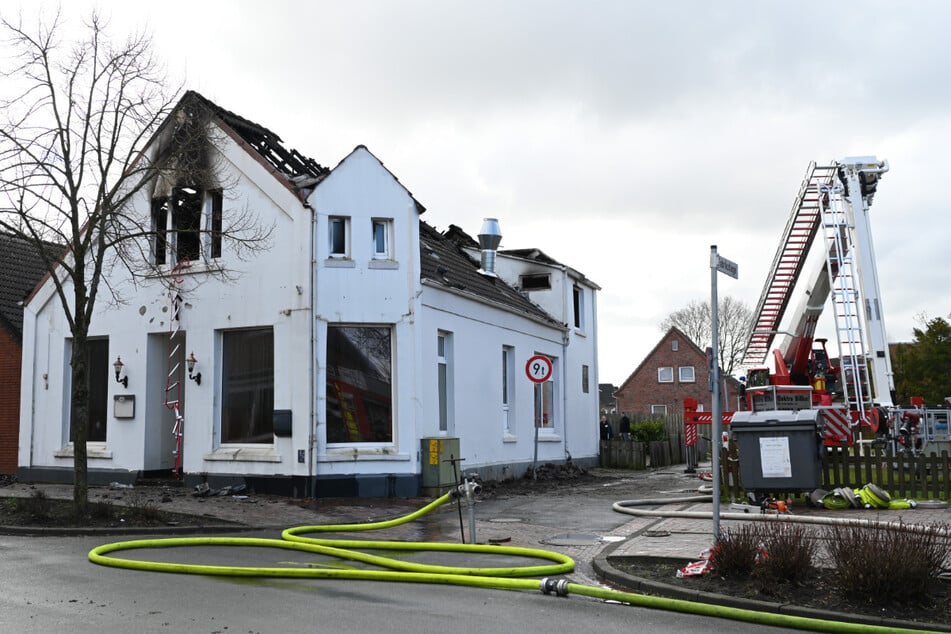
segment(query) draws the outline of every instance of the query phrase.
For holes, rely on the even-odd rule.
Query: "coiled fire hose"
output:
[[[874,626],[756,611],[645,595],[574,583],[550,577],[574,571],[574,561],[566,555],[546,550],[507,546],[426,542],[377,541],[323,539],[303,536],[312,533],[364,531],[389,528],[418,519],[458,496],[454,492],[446,494],[413,513],[391,520],[372,523],[301,526],[283,530],[281,539],[214,537],[162,538],[115,542],[93,548],[88,555],[89,561],[98,565],[142,571],[238,577],[267,577],[364,580],[439,584],[513,590],[539,590],[546,594],[565,596],[572,594],[644,607],[804,630],[841,633],[911,633],[919,630]],[[378,566],[384,570],[300,567],[250,567],[145,561],[115,557],[113,553],[138,549],[175,548],[193,546],[262,547],[308,552]],[[535,566],[483,568],[444,566],[414,563],[362,552],[357,549],[418,552],[429,551],[492,554],[525,557],[553,562]]]

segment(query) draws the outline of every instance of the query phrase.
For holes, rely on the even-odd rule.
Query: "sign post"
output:
[[[553,365],[550,359],[544,355],[536,354],[528,359],[525,366],[525,371],[528,378],[533,384],[538,385],[542,384],[550,380],[553,372]],[[533,479],[537,480],[538,435],[541,421],[539,420],[534,422],[534,449],[532,471],[533,475]],[[535,412],[540,413],[543,407],[542,396],[543,389],[536,389],[537,395],[535,406]]]
[[[722,412],[719,373],[719,363],[718,354],[719,348],[718,333],[719,327],[717,281],[717,273],[721,272],[733,278],[738,280],[738,268],[737,264],[718,255],[716,245],[712,245],[710,265],[711,269],[711,288],[712,346],[711,381],[713,410],[712,415],[713,469],[713,536],[716,541],[720,536],[720,523],[721,475],[720,460],[722,449]]]

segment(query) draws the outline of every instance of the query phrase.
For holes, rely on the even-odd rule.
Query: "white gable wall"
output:
[[[248,262],[238,259],[225,240],[222,259],[216,263],[195,262],[183,278],[181,293],[184,300],[182,321],[187,349],[198,359],[203,383],[183,382],[185,426],[184,471],[195,472],[235,471],[236,452],[220,451],[217,408],[220,379],[215,370],[220,364],[220,331],[224,329],[272,326],[275,350],[275,409],[293,409],[294,431],[292,438],[279,438],[265,451],[247,450],[238,470],[249,473],[290,473],[307,468],[292,460],[297,446],[307,449],[309,400],[308,383],[290,378],[308,376],[310,353],[299,341],[309,341],[310,257],[310,215],[298,199],[243,150],[227,139],[222,147],[221,163],[226,187],[223,203],[225,226],[235,215],[250,214],[257,216],[264,227],[272,226],[269,248],[252,253]],[[150,335],[166,335],[169,330],[169,302],[161,280],[141,280],[137,288],[124,281],[124,270],[116,268],[114,284],[124,292],[125,305],[114,306],[103,283],[89,335],[109,338],[109,363],[121,355],[130,383],[126,389],[110,376],[106,444],[90,446],[89,470],[135,471],[147,468],[147,461],[155,459],[145,438],[156,438],[146,418],[147,404],[156,399],[164,401],[165,359],[149,358]],[[68,327],[58,299],[52,295],[52,285],[47,283],[27,305],[24,332],[29,338],[29,349],[23,351],[34,363],[24,364],[21,427],[20,467],[72,468],[71,448],[67,444],[69,399]],[[136,402],[134,419],[118,419],[111,416],[114,395],[134,395]],[[147,193],[135,200],[135,213],[149,215],[151,204]],[[226,267],[230,281],[218,280],[206,274],[209,266]]]
[[[409,194],[369,151],[361,146],[356,149],[321,182],[308,201],[315,211],[316,281],[317,394],[317,477],[363,474],[413,474],[417,472],[415,427],[417,400],[415,370],[418,361],[414,332],[418,304],[419,272],[419,220],[415,202]],[[328,324],[354,326],[379,326],[392,328],[392,387],[393,441],[382,446],[375,443],[339,443],[327,445],[326,346]],[[381,260],[373,258],[371,226],[374,218],[390,222],[391,258]],[[330,217],[347,218],[348,224],[349,252],[346,257],[330,257]]]

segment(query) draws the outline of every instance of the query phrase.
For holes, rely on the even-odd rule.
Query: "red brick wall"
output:
[[[704,411],[712,411],[712,393],[708,390],[709,373],[707,369],[705,354],[677,332],[669,332],[629,379],[622,386],[617,393],[618,408],[620,412],[639,414],[651,414],[651,405],[666,405],[668,414],[682,413],[684,398],[693,398],[703,405]],[[737,406],[737,390],[728,384],[725,392],[721,394],[722,410],[733,411]],[[694,366],[695,382],[682,384],[679,379],[679,367]],[[673,383],[662,383],[658,382],[658,369],[662,367],[673,367]],[[673,341],[677,341],[677,351],[673,350]]]
[[[21,347],[6,330],[0,328],[0,473],[11,474],[16,472],[18,452],[20,380],[21,358]]]

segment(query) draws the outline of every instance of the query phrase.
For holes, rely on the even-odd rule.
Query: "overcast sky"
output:
[[[390,1],[165,1],[148,5],[124,0],[97,3],[111,17],[114,34],[147,27],[170,75],[222,106],[276,131],[288,145],[332,167],[356,145],[365,144],[428,209],[422,219],[444,231],[451,222],[476,235],[483,217],[499,218],[503,248],[536,247],[599,283],[599,382],[621,384],[660,339],[662,318],[692,301],[710,299],[709,246],[739,264],[739,281],[720,275],[719,290],[755,307],[807,164],[870,154],[890,162],[872,206],[872,225],[889,341],[910,341],[920,313],[932,318],[951,314],[951,254],[945,185],[951,172],[951,46],[951,2],[622,1],[612,2],[394,0]],[[88,15],[93,3],[69,2],[66,17]],[[26,20],[56,3],[22,3]],[[16,16],[18,3],[3,1],[3,16]]]

